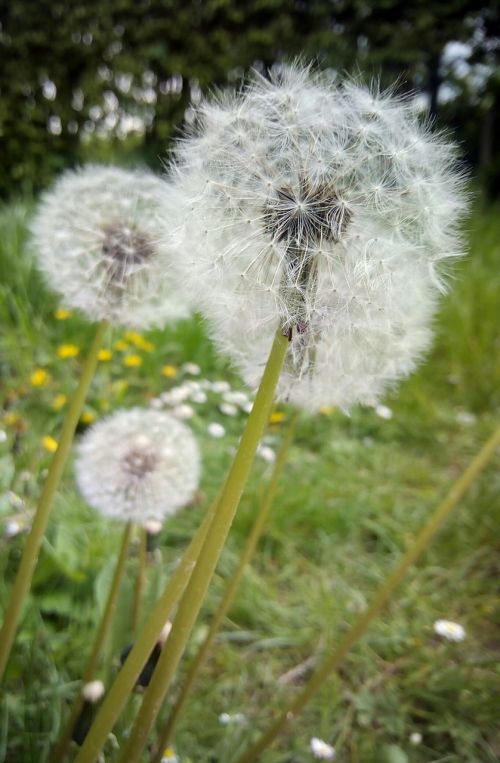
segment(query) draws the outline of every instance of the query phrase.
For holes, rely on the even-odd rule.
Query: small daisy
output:
[[[276,459],[276,453],[272,448],[268,446],[260,443],[257,450],[257,454],[265,461],[269,463],[273,463]]]
[[[183,404],[176,406],[171,409],[171,414],[175,416],[180,419],[188,419],[192,418],[195,414],[194,409],[190,405],[186,404]]]
[[[182,370],[187,374],[198,376],[201,372],[201,371],[200,367],[196,364],[195,363],[187,362],[182,366]]]
[[[148,409],[134,408],[117,412],[99,422],[87,431],[79,445],[75,465],[77,482],[81,492],[90,505],[106,516],[141,523],[151,520],[161,521],[167,516],[174,514],[191,500],[198,486],[200,466],[198,446],[193,435],[186,425],[167,413]]]
[[[216,393],[225,393],[229,391],[230,390],[230,386],[228,382],[223,380],[219,380],[212,383],[211,386],[212,391]]]
[[[310,741],[310,748],[313,754],[316,759],[327,760],[334,760],[336,755],[335,750],[332,746],[328,744],[319,738],[313,737]]]
[[[238,411],[237,407],[234,405],[230,403],[222,403],[219,405],[219,409],[224,415],[233,416],[237,415]]]
[[[225,435],[225,431],[224,427],[220,424],[216,422],[213,422],[208,425],[207,430],[210,435],[215,438],[221,438]]]
[[[433,626],[435,633],[448,640],[456,642],[460,642],[464,640],[466,636],[466,632],[462,625],[454,622],[443,619],[438,619]]]
[[[377,405],[375,408],[375,413],[381,418],[386,420],[390,420],[392,418],[393,414],[392,410],[388,407],[384,405]]]

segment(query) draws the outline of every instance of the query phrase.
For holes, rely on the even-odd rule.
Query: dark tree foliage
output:
[[[247,0],[79,0],[0,0],[0,193],[4,196],[19,188],[38,188],[46,185],[54,173],[88,156],[131,156],[131,148],[154,165],[166,157],[170,138],[189,114],[189,104],[214,87],[237,82],[251,65],[265,72],[277,62],[298,56],[387,84],[396,82],[399,90],[416,89],[428,93],[431,114],[457,128],[471,159],[485,166],[493,179],[500,155],[498,140],[499,77],[498,70],[499,9],[478,0],[406,0]],[[448,41],[468,42],[469,64],[484,64],[485,75],[479,84],[458,77],[442,56]],[[443,108],[437,99],[443,84],[452,88],[453,97]]]

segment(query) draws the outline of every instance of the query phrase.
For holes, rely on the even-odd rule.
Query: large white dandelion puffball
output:
[[[431,340],[430,324],[439,292],[444,290],[441,261],[462,254],[457,226],[467,206],[463,175],[456,167],[454,146],[419,122],[410,100],[369,90],[351,81],[339,82],[332,75],[294,66],[283,68],[269,80],[256,75],[239,94],[225,94],[199,107],[191,134],[178,144],[171,179],[169,209],[177,207],[175,226],[166,215],[165,237],[175,241],[177,268],[196,295],[200,308],[209,320],[214,341],[230,355],[252,387],[258,383],[277,327],[290,336],[291,344],[277,396],[313,410],[325,405],[374,404],[386,389],[411,372]]]
[[[146,170],[127,170],[111,166],[89,165],[75,171],[66,171],[42,197],[31,226],[31,248],[50,287],[62,296],[65,306],[82,309],[92,320],[104,320],[130,327],[143,329],[185,317],[189,314],[186,300],[173,279],[168,250],[161,243],[157,217],[163,181]]]
[[[163,521],[166,517],[175,513],[192,499],[199,483],[200,457],[197,443],[190,429],[178,420],[164,412],[136,408],[128,410],[120,410],[98,422],[87,431],[79,443],[75,465],[77,484],[82,494],[89,504],[105,516],[143,524],[151,520]]]

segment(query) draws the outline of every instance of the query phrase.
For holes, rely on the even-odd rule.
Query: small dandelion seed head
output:
[[[160,522],[177,511],[191,500],[198,486],[200,467],[199,449],[193,435],[188,427],[169,414],[157,410],[135,408],[128,410],[121,410],[100,421],[85,433],[79,445],[75,465],[77,483],[82,494],[91,506],[106,516],[145,524],[153,520]]]
[[[186,317],[189,311],[186,299],[172,279],[169,250],[161,242],[158,214],[161,205],[163,182],[151,173],[143,170],[132,171],[110,166],[88,165],[76,171],[66,171],[43,197],[31,225],[31,247],[40,268],[50,286],[63,297],[66,305],[81,309],[93,320],[104,320],[135,328],[145,328]],[[69,316],[68,310],[58,310],[55,317]]]
[[[387,390],[412,371],[431,342],[431,322],[440,292],[445,289],[446,262],[462,253],[459,225],[467,206],[463,174],[456,164],[455,147],[420,121],[410,101],[298,65],[278,67],[268,80],[256,74],[238,94],[225,93],[200,105],[191,132],[178,146],[168,191],[175,213],[165,215],[165,237],[176,245],[175,265],[182,280],[190,286],[219,348],[230,356],[251,388],[259,383],[276,328],[292,339],[278,391],[279,398],[313,410],[329,405],[345,409],[356,403],[375,405]]]

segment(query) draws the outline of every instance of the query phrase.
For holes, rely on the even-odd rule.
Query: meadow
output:
[[[324,410],[317,416],[302,414],[265,534],[175,735],[175,749],[181,763],[229,763],[302,685],[322,656],[338,641],[443,495],[497,425],[500,396],[500,343],[498,313],[500,236],[498,207],[484,206],[479,199],[468,223],[470,254],[454,266],[450,294],[443,299],[436,322],[434,347],[419,370],[377,409]],[[500,730],[494,694],[498,687],[498,536],[500,479],[496,462],[485,471],[380,617],[343,663],[341,669],[262,758],[263,763],[306,763],[313,760],[310,737],[319,737],[334,746],[340,763],[492,763],[500,758]],[[44,286],[26,250],[26,232],[33,204],[23,200],[0,209],[0,402],[0,558],[5,600],[17,567],[27,526],[93,329],[81,315],[61,311],[57,299]],[[44,763],[57,736],[69,703],[79,690],[79,678],[110,581],[122,527],[102,519],[78,496],[70,465],[58,494],[6,680],[0,715],[0,762]],[[165,330],[139,334],[110,329],[79,427],[80,432],[108,412],[137,405],[170,407],[168,392],[189,380],[198,382],[205,394],[182,402],[193,410],[188,420],[203,447],[203,477],[196,501],[163,527],[157,550],[150,554],[146,606],[160,591],[202,517],[229,464],[245,420],[243,407],[227,408],[228,392],[246,391],[228,364],[216,355],[197,316]],[[206,631],[210,616],[235,565],[272,470],[272,461],[293,411],[281,404],[275,411],[216,576],[177,679],[177,684]],[[116,671],[121,650],[130,643],[132,592],[137,555],[133,553],[101,676],[107,684]],[[442,617],[462,624],[467,634],[462,642],[447,641],[434,632],[433,623]],[[112,761],[134,714],[131,705],[107,745],[105,761]]]

